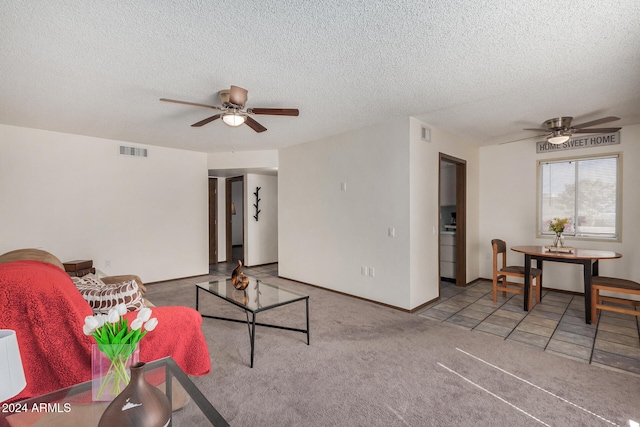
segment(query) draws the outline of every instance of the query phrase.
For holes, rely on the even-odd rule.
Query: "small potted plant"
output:
[[[563,234],[565,230],[567,230],[570,226],[570,222],[569,218],[555,218],[551,221],[549,221],[549,230],[555,233],[553,246],[557,248],[564,247],[564,238]]]

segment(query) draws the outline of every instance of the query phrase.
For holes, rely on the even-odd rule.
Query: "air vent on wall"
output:
[[[421,139],[427,142],[431,142],[431,131],[429,128],[425,127],[421,127]]]
[[[124,155],[138,157],[148,157],[148,150],[145,148],[141,148],[124,146],[120,145],[122,146],[119,146],[119,154]]]

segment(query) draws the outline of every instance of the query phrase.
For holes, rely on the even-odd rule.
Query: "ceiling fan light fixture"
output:
[[[560,145],[565,143],[571,139],[574,134],[600,134],[613,133],[619,131],[622,127],[594,128],[591,127],[619,120],[619,117],[610,116],[574,125],[572,125],[573,117],[565,116],[546,120],[541,127],[535,128],[528,128],[522,129],[528,131],[536,131],[539,135],[500,143],[502,144],[519,141],[532,138],[538,138],[546,134],[546,141],[551,144]]]
[[[558,145],[562,144],[568,141],[571,137],[570,135],[564,135],[560,133],[557,133],[547,138],[547,142],[552,143],[550,144]]]
[[[246,116],[239,114],[235,111],[232,112],[226,113],[222,116],[222,118],[223,122],[228,125],[234,127],[240,126],[240,125],[244,124],[246,120]]]
[[[191,125],[193,127],[201,127],[216,120],[221,119],[227,125],[233,127],[237,127],[245,124],[258,134],[268,129],[248,115],[261,115],[288,116],[299,116],[299,110],[291,108],[249,108],[245,109],[248,91],[237,86],[231,86],[230,90],[219,90],[220,106],[178,100],[165,98],[160,98],[160,101],[213,109],[220,112],[205,119]]]

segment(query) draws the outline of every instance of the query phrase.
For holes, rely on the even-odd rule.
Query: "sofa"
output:
[[[32,248],[26,248],[8,252],[0,256],[0,264],[17,261],[26,260],[32,260],[44,262],[51,264],[65,271],[64,264],[54,255],[44,250]],[[111,285],[115,285],[131,281],[135,281],[139,290],[143,297],[146,292],[146,287],[139,276],[132,274],[127,275],[105,276],[99,278],[104,284]],[[151,308],[155,306],[145,298],[144,305]],[[80,279],[73,278],[74,281]]]
[[[25,249],[7,253],[0,257],[0,329],[15,329],[28,385],[21,393],[5,402],[13,402],[46,393],[91,379],[91,350],[95,339],[83,333],[84,318],[94,314],[94,310],[84,298],[57,257],[45,251],[34,249]],[[201,329],[202,317],[196,310],[183,306],[157,307],[145,300],[152,309],[152,317],[158,318],[158,326],[140,341],[140,361],[147,362],[170,355],[186,374],[200,376],[210,372],[210,355]],[[103,278],[104,282],[136,280],[142,293],[147,291],[139,277],[132,275]],[[130,324],[136,317],[137,313],[133,310],[125,315]]]

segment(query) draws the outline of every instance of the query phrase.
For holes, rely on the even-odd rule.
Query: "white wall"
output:
[[[439,221],[440,209],[438,197],[439,181],[439,154],[443,153],[466,161],[467,175],[467,209],[466,234],[467,238],[466,253],[466,279],[468,283],[476,279],[479,273],[476,252],[478,244],[477,240],[478,230],[478,202],[479,150],[474,144],[460,139],[411,117],[410,123],[411,158],[410,165],[411,174],[410,213],[411,220],[410,227],[411,233],[410,252],[411,268],[410,307],[415,308],[438,297],[440,280],[438,272],[439,248]],[[431,143],[421,140],[421,126],[431,129]]]
[[[0,126],[0,253],[20,248],[39,247],[52,253],[63,261],[78,259],[93,259],[95,267],[108,274],[138,274],[145,283],[208,273],[208,217],[207,154],[159,147],[134,145],[149,148],[149,157],[145,159],[118,155],[119,144],[134,146],[130,143],[4,125]]]
[[[400,118],[380,125],[281,150],[279,158],[278,191],[279,207],[279,275],[286,277],[407,309],[409,302],[409,133],[408,118]],[[375,277],[361,276],[361,266],[374,267]],[[396,227],[396,238],[387,237],[388,227]],[[346,183],[346,191],[341,191],[341,183]]]
[[[229,152],[225,153],[211,153],[207,155],[207,164],[209,169],[239,169],[266,168],[277,169],[278,165],[278,150],[257,150],[255,151]]]
[[[432,143],[420,140],[421,122],[413,118],[399,118],[386,123],[318,141],[281,150],[279,161],[279,275],[406,309],[413,309],[439,296],[438,250],[439,206],[438,202],[439,152],[467,160],[468,199],[467,251],[477,248],[478,215],[478,147],[432,127]],[[467,277],[470,282],[478,276],[478,264],[476,255],[467,254]],[[375,277],[366,277],[361,274],[361,266],[374,267]],[[395,229],[395,237],[388,237],[389,228]],[[347,191],[340,191],[343,181],[347,186]]]
[[[636,189],[640,178],[640,125],[624,127],[621,131],[621,144],[606,147],[588,148],[537,155],[534,140],[480,148],[480,218],[479,249],[480,275],[486,278],[491,278],[491,239],[500,238],[506,241],[509,247],[519,245],[544,245],[550,243],[551,238],[536,238],[536,170],[537,160],[617,152],[622,152],[622,242],[580,240],[567,238],[565,243],[570,246],[616,251],[624,256],[620,259],[600,262],[600,274],[640,280],[640,247],[640,192]],[[548,262],[544,264],[544,287],[579,292],[583,292],[582,266]],[[523,255],[508,251],[508,262],[523,265]]]
[[[254,174],[246,174],[245,179],[246,213],[245,218],[247,247],[245,251],[246,256],[245,265],[252,266],[278,262],[278,177]],[[258,220],[254,218],[256,211],[254,205],[256,201],[255,191],[260,186],[259,197],[260,201],[258,205],[259,209]]]

